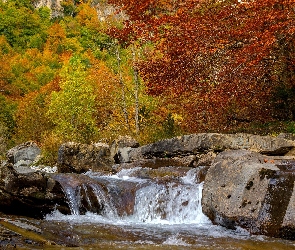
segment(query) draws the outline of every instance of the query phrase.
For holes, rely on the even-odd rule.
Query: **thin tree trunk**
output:
[[[136,54],[134,46],[133,48],[133,70],[135,86],[134,94],[135,96],[135,118],[136,134],[140,133],[139,132],[139,98],[139,83],[138,70],[135,63],[136,63]]]
[[[126,125],[127,125],[128,130],[130,130],[130,126],[129,123],[127,107],[126,102],[126,95],[125,86],[122,75],[121,66],[121,61],[119,49],[119,43],[117,46],[116,52],[117,58],[117,62],[119,77],[119,82],[121,86],[121,96],[123,107],[123,113]]]

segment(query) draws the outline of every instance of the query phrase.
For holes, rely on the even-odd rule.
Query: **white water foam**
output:
[[[151,185],[144,187],[137,191],[136,196],[133,220],[140,222],[170,224],[204,224],[211,223],[207,217],[202,213],[201,200],[203,184],[187,185],[183,185],[174,183],[170,183],[166,185],[152,183]]]
[[[45,218],[46,220],[51,221],[66,221],[70,223],[76,224],[93,223],[100,223],[113,224],[114,220],[101,215],[96,214],[91,212],[87,212],[83,215],[74,215],[76,214],[69,215],[65,215],[60,212],[57,210],[56,210],[51,213],[46,215]]]
[[[164,245],[170,246],[191,247],[186,241],[187,237],[235,238],[240,239],[245,239],[249,238],[249,234],[240,231],[228,230],[222,227],[213,225],[209,219],[202,213],[201,203],[203,184],[196,184],[196,172],[192,170],[177,183],[157,183],[147,179],[141,179],[130,176],[135,172],[129,171],[123,171],[119,175],[103,176],[101,174],[91,173],[86,174],[96,180],[104,179],[103,184],[109,183],[116,186],[117,181],[124,181],[125,177],[130,182],[134,182],[139,188],[136,192],[135,197],[134,214],[121,217],[106,213],[98,214],[89,211],[82,215],[77,212],[72,212],[72,215],[64,215],[57,210],[46,216],[45,220],[52,221],[64,221],[74,226],[78,224],[89,225],[96,225],[120,228],[129,232],[136,232],[137,235],[145,235],[145,239],[134,242],[136,244],[150,245],[159,244],[159,240]],[[70,204],[72,211],[78,211],[77,207],[79,203],[77,194],[73,190],[75,181],[70,179],[70,185],[65,190],[72,201]],[[111,200],[109,197],[105,202],[110,202],[109,207],[112,207]]]
[[[180,238],[178,234],[174,235],[173,235],[167,238],[167,240],[166,240],[161,244],[166,245],[182,246],[190,246],[192,245],[187,243],[181,238]]]
[[[201,204],[203,183],[196,184],[196,173],[194,170],[188,171],[187,175],[181,178],[181,183],[158,183],[145,179],[145,180],[130,176],[135,172],[128,170],[112,176],[99,176],[94,173],[88,173],[87,175],[97,180],[101,178],[108,180],[111,185],[115,185],[118,180],[123,181],[126,177],[130,183],[130,179],[138,184],[140,188],[136,191],[135,198],[134,211],[132,215],[120,217],[116,213],[109,197],[105,197],[104,201],[110,209],[100,214],[93,213],[88,211],[83,215],[79,215],[79,192],[74,190],[74,185],[65,185],[64,190],[69,200],[69,205],[73,215],[64,215],[57,210],[46,216],[45,220],[54,221],[66,221],[72,224],[83,224],[87,223],[92,224],[112,225],[122,227],[138,228],[140,232],[152,231],[151,232],[166,230],[177,233],[163,239],[163,244],[170,245],[188,246],[186,242],[177,234],[178,231],[190,232],[193,234],[208,236],[215,238],[223,237],[244,238],[250,236],[244,232],[240,233],[232,230],[227,230],[219,226],[214,226],[208,218],[203,214]],[[101,188],[95,188],[93,183],[86,184],[93,189],[91,190],[101,199],[106,193],[101,196]],[[83,190],[87,192],[87,188]]]
[[[147,180],[146,179],[142,179],[134,176],[142,167],[134,167],[136,168],[127,169],[123,169],[113,175],[102,175],[101,173],[97,172],[92,172],[91,170],[83,174],[88,176],[91,178],[97,179],[101,178],[106,179],[115,179],[119,180],[132,182],[141,183],[147,182]]]
[[[124,169],[120,170],[119,172],[114,175],[117,176],[119,178],[128,178],[133,177],[131,176],[143,168],[139,167],[134,167],[136,168]]]
[[[193,185],[197,183],[196,182],[197,176],[196,178],[197,172],[198,170],[195,168],[193,168],[189,170],[186,175],[180,178],[183,184],[189,184]]]

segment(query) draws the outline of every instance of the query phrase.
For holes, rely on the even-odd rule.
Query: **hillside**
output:
[[[114,1],[54,1],[9,0],[0,2],[0,135],[1,140],[0,153],[17,143],[33,140],[44,149],[44,161],[52,161],[57,145],[65,141],[89,142],[102,140],[108,142],[120,135],[130,135],[145,143],[181,134],[203,132],[248,132],[264,134],[286,131],[294,132],[295,107],[294,66],[294,2],[285,0],[225,1],[202,0],[160,1],[145,0],[141,1],[120,0]]]

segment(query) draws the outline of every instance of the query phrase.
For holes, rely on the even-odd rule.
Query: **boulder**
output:
[[[121,162],[119,158],[120,157],[118,154],[119,149],[126,148],[137,148],[139,147],[139,143],[133,138],[129,136],[119,136],[118,138],[111,143],[110,150],[110,154],[112,159],[117,163]]]
[[[285,215],[283,219],[282,227],[280,230],[280,237],[283,237],[288,239],[295,240],[295,187],[295,182],[293,186],[293,190],[287,209]]]
[[[103,143],[98,143],[87,145],[89,144],[84,144],[69,142],[61,145],[58,152],[58,159],[57,164],[58,172],[63,173],[82,173],[86,172],[90,170],[95,171],[111,171],[111,167],[114,162],[110,157],[110,150],[108,145]]]
[[[9,214],[22,215],[37,218],[44,218],[42,217],[57,208],[65,213],[69,213],[68,205],[65,203],[65,199],[63,191],[59,183],[53,179],[50,175],[37,171],[27,171],[18,172],[11,163],[5,163],[0,168],[0,211]]]
[[[212,165],[209,169],[205,178],[202,201],[203,212],[216,224],[222,225],[229,228],[234,228],[237,226],[247,229],[251,234],[261,234],[276,237],[290,238],[290,232],[294,232],[295,227],[294,218],[295,213],[292,198],[294,199],[293,189],[295,178],[295,172],[286,167],[286,161],[281,158],[278,159],[264,156],[258,153],[245,150],[230,150],[221,153],[217,156]],[[294,233],[293,238],[295,239]]]
[[[6,155],[8,163],[10,163],[16,166],[27,166],[31,165],[40,154],[41,150],[35,142],[29,141],[12,148],[8,151]]]
[[[120,163],[132,162],[138,160],[143,159],[175,157],[191,155],[197,155],[201,153],[216,152],[221,152],[227,149],[231,149],[236,150],[241,149],[245,149],[267,155],[284,155],[291,151],[295,146],[295,141],[286,139],[279,137],[263,136],[248,134],[230,134],[208,133],[201,133],[199,134],[186,135],[164,140],[137,148],[126,147],[118,149],[118,159]]]

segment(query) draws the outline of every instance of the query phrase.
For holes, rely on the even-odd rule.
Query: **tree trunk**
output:
[[[122,75],[121,66],[121,61],[119,49],[119,45],[118,45],[116,50],[117,58],[117,62],[119,78],[119,82],[121,86],[121,96],[123,109],[123,113],[126,125],[127,125],[128,130],[130,130],[130,126],[129,123],[127,107],[126,102],[126,95],[125,86]]]
[[[135,120],[136,134],[140,133],[139,132],[139,95],[139,83],[138,70],[136,66],[136,54],[134,46],[133,48],[133,70],[134,78],[135,88],[134,92],[135,98]]]

